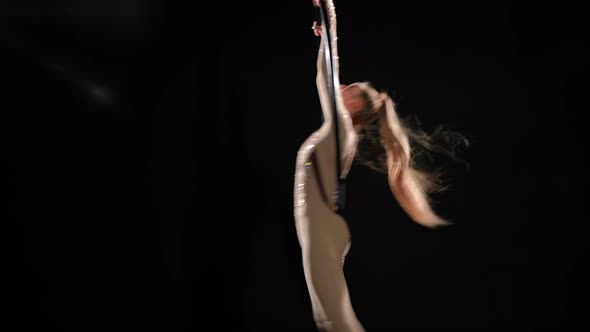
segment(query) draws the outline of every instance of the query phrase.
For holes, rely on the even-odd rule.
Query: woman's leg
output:
[[[344,258],[350,246],[348,227],[340,216],[329,211],[319,218],[315,218],[308,228],[306,245],[302,246],[303,254],[303,263],[306,281],[310,295],[314,317],[316,324],[321,331],[340,332],[360,332],[364,331],[353,310],[343,270]]]

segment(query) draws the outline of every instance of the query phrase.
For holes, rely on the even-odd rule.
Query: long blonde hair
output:
[[[432,201],[429,194],[442,191],[449,188],[442,184],[441,178],[442,172],[438,170],[430,171],[418,170],[415,166],[416,157],[421,149],[445,155],[452,159],[460,161],[452,150],[434,143],[432,138],[435,134],[429,135],[422,130],[411,128],[405,121],[401,121],[397,114],[394,101],[387,93],[376,91],[369,82],[354,83],[360,87],[367,102],[367,107],[359,113],[359,119],[365,129],[371,126],[376,127],[380,137],[379,142],[385,152],[380,154],[381,160],[373,160],[367,165],[372,168],[387,173],[391,191],[402,208],[417,223],[432,228],[450,224],[450,221],[439,216],[434,212],[431,206]],[[436,133],[442,133],[440,126]],[[412,139],[413,147],[409,144]],[[374,155],[372,159],[379,158]],[[463,136],[459,136],[467,142]]]

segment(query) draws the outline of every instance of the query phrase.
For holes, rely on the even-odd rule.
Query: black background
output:
[[[315,84],[315,65],[318,41],[310,29],[316,16],[311,1],[249,2],[244,1],[198,2],[189,5],[155,0],[63,1],[3,1],[0,7],[0,109],[2,213],[1,218],[2,330],[127,331],[315,331],[292,216],[293,177],[297,150],[306,137],[320,126],[322,120]],[[470,173],[452,173],[453,189],[436,197],[438,212],[455,220],[455,226],[433,232],[409,221],[389,191],[385,176],[354,165],[347,183],[347,215],[352,225],[353,243],[345,269],[353,304],[367,331],[451,330],[498,331],[546,331],[585,330],[588,291],[586,271],[588,228],[585,216],[585,121],[588,64],[587,25],[582,7],[566,1],[548,4],[501,1],[374,1],[339,1],[337,5],[341,82],[368,80],[395,97],[400,115],[416,114],[427,131],[442,123],[450,124],[470,139]]]

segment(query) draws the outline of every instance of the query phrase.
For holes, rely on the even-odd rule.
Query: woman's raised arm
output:
[[[327,86],[326,88],[327,80],[326,82],[327,74],[327,65],[325,56],[325,42],[324,38],[322,34],[322,26],[315,21],[312,27],[315,35],[320,38],[320,44],[318,52],[317,63],[317,69],[316,84],[318,85],[318,89],[322,88],[320,89],[327,91]],[[322,93],[325,91],[320,91],[318,92]]]

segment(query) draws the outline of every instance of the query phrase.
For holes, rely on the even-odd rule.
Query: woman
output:
[[[294,189],[295,207],[294,212],[298,239],[301,246],[304,271],[316,324],[321,331],[354,332],[364,331],[353,310],[343,271],[344,259],[351,245],[349,228],[345,220],[338,213],[333,195],[336,190],[338,177],[345,177],[355,156],[370,167],[388,174],[389,184],[393,194],[405,212],[416,222],[428,227],[447,225],[448,221],[437,215],[430,206],[427,193],[442,190],[437,174],[420,171],[414,168],[414,154],[411,148],[410,141],[428,151],[442,153],[454,159],[451,150],[433,144],[433,138],[418,130],[412,130],[400,121],[396,113],[393,100],[386,94],[378,92],[368,83],[356,83],[349,85],[341,85],[336,95],[338,118],[333,118],[332,102],[328,88],[327,66],[324,51],[326,30],[315,22],[312,28],[317,36],[322,37],[317,63],[318,71],[316,81],[324,117],[324,124],[305,141],[298,152]],[[336,136],[333,129],[333,121],[338,121],[342,169],[336,170]],[[335,85],[338,85],[338,67],[335,37],[331,46]],[[328,0],[331,36],[336,36],[336,21],[333,3]]]

